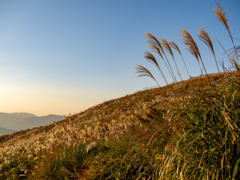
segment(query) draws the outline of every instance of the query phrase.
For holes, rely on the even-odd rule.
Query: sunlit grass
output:
[[[178,82],[169,62],[166,58],[164,50],[171,54],[177,69],[179,61],[173,56],[172,48],[182,54],[175,42],[169,42],[164,39],[159,40],[149,33],[145,34],[150,48],[161,57],[173,81],[173,85],[168,81],[154,55],[149,52],[145,52],[145,58],[157,67],[167,86],[141,91],[124,97],[105,102],[78,114],[66,116],[63,121],[25,131],[16,132],[10,135],[0,136],[0,179],[40,179],[44,180],[77,179],[137,179],[141,180],[156,179],[240,179],[240,101],[240,88],[239,71],[237,59],[239,50],[235,45],[228,57],[236,71],[229,70],[221,64],[224,73],[219,70],[211,40],[209,36],[203,29],[199,29],[199,37],[212,51],[218,72],[214,74],[207,74],[206,67],[194,39],[186,30],[182,29],[181,34],[182,40],[190,52],[198,61],[201,72],[205,71],[205,75]],[[231,36],[231,32],[226,20],[225,12],[217,3],[218,8],[214,8],[214,12],[220,21],[224,25]],[[136,71],[142,76],[148,76],[158,83],[149,70],[139,64]],[[187,71],[187,67],[182,56],[183,62]],[[181,80],[180,69],[178,75]]]

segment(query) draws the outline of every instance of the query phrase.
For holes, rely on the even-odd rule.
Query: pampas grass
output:
[[[153,55],[151,53],[146,51],[145,54],[145,56],[144,56],[147,60],[149,62],[154,63],[152,64],[156,65],[160,72],[166,84],[168,85],[168,82],[166,78],[159,65],[157,61]]]
[[[226,29],[227,30],[229,34],[235,50],[236,55],[237,54],[237,50],[234,43],[232,35],[230,29],[228,22],[228,20],[224,11],[223,7],[220,6],[218,2],[216,2],[217,6],[218,7],[213,8],[213,13],[214,11],[215,15],[217,18],[222,24]],[[237,58],[239,61],[238,55]]]
[[[170,47],[176,50],[176,52],[177,50],[180,55],[183,61],[189,77],[190,79],[191,77],[189,73],[185,62],[183,58],[180,50],[176,44],[174,43],[176,42],[169,42]]]
[[[203,62],[198,48],[197,45],[190,34],[189,34],[183,27],[181,31],[180,29],[180,34],[181,40],[184,44],[188,46],[188,48],[187,48],[192,55],[196,58],[199,64],[200,67],[199,59],[201,60],[203,67],[208,78],[209,80],[208,74],[205,67]],[[202,72],[201,68],[200,66],[201,74]]]
[[[159,48],[155,45],[149,45],[150,49],[154,50],[152,51],[158,54],[162,59],[164,63],[168,70],[168,71],[170,74],[174,82],[175,80],[166,62],[164,59],[160,50],[160,48]]]
[[[177,65],[173,54],[171,48],[169,44],[169,42],[164,39],[161,39],[162,46],[164,47],[165,51],[169,53],[172,57],[176,66],[178,73],[179,76],[182,82],[182,79],[180,73],[180,72]]]
[[[157,39],[156,37],[149,33],[145,33],[145,37],[147,38],[147,41],[149,45],[149,47],[150,49],[152,45],[154,45],[160,48],[161,52],[165,53],[164,52],[163,49],[160,43]]]
[[[151,49],[158,54],[159,54],[159,55],[163,60],[169,72],[172,77],[174,82],[177,82],[176,78],[171,67],[171,65],[170,65],[168,60],[164,52],[163,48],[161,44],[157,39],[157,38],[149,33],[145,33],[145,36],[147,39],[148,44],[150,49]],[[163,53],[167,61],[168,65],[166,63],[162,55],[162,53]],[[168,66],[169,64],[169,68]]]
[[[151,78],[158,84],[159,88],[160,86],[154,77],[150,72],[149,70],[144,67],[140,65],[136,64],[135,70],[136,68],[136,73],[142,73],[136,77],[141,77],[146,76]]]
[[[199,28],[197,32],[199,35],[198,34],[199,38],[199,39],[207,45],[211,51],[215,59],[216,65],[219,73],[220,73],[216,58],[214,50],[211,39],[210,38],[207,32],[201,28],[200,29]]]

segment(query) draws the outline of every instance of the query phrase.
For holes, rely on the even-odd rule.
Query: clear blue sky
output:
[[[208,48],[197,37],[197,29],[202,28],[209,34],[213,42],[217,58],[226,60],[224,64],[228,65],[227,58],[223,55],[223,51],[217,42],[216,38],[229,50],[232,46],[231,41],[227,36],[227,32],[219,21],[217,21],[212,10],[216,5],[215,0],[173,0],[169,1],[163,0],[74,0],[20,0],[7,1],[1,0],[0,7],[0,112],[27,112],[39,115],[46,115],[52,113],[61,115],[80,111],[104,101],[130,94],[147,87],[155,86],[157,84],[151,79],[146,77],[138,78],[135,72],[135,64],[140,64],[146,67],[154,74],[160,85],[164,85],[157,68],[144,60],[144,52],[149,50],[144,34],[148,32],[160,39],[164,38],[168,41],[174,41],[179,47],[187,64],[191,76],[198,76],[200,72],[196,59],[186,50],[186,46],[180,41],[179,30],[183,28],[191,34],[197,43],[208,73],[212,73],[217,71],[214,59]],[[240,0],[219,0],[226,13],[233,36],[240,39],[240,25],[239,21],[240,13],[239,9],[240,5]],[[181,73],[184,79],[188,77],[180,56],[174,51],[175,56]],[[156,55],[157,59],[167,73],[160,58]],[[235,44],[240,44],[240,40],[235,40]],[[172,64],[172,59],[168,56]],[[166,75],[170,81],[170,76]]]

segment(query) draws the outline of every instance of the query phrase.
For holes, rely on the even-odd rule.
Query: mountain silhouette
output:
[[[36,126],[38,126],[47,125],[52,123],[51,119],[52,119],[56,122],[57,122],[64,119],[64,117],[62,116],[50,114],[50,115],[38,117],[36,116],[34,117],[30,117],[22,121],[17,123],[17,130],[30,129]]]
[[[16,131],[12,130],[0,127],[0,135],[10,134]]]
[[[64,119],[64,117],[59,115],[50,114],[46,116],[37,116],[33,114],[27,113],[16,113],[18,112],[10,113],[1,113],[0,111],[0,127],[4,129],[6,129],[10,131],[17,131],[32,128],[36,126],[40,126],[50,124],[52,123],[51,119],[52,119],[57,122]],[[7,134],[5,133],[1,133],[1,131],[0,130],[0,134]],[[2,132],[5,132],[5,130],[3,131],[2,129]]]

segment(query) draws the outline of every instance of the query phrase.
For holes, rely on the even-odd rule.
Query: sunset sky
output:
[[[160,39],[164,38],[168,41],[174,41],[179,47],[192,77],[201,74],[196,59],[186,50],[186,46],[181,41],[179,35],[182,28],[189,32],[197,43],[208,73],[218,72],[213,56],[207,46],[197,38],[197,29],[202,28],[208,33],[212,40],[218,60],[225,59],[225,66],[229,65],[228,61],[216,38],[223,44],[226,50],[232,48],[232,44],[227,32],[222,25],[216,18],[212,10],[216,5],[215,0],[173,0],[169,1],[163,0],[55,0],[17,0],[5,1],[1,0],[0,6],[0,112],[26,112],[41,116],[51,114],[66,115],[79,112],[105,101],[134,93],[139,90],[157,85],[154,81],[147,77],[138,78],[135,69],[136,64],[142,65],[150,70],[156,78],[160,85],[165,85],[156,67],[144,59],[144,51],[150,51],[144,35],[147,31]],[[234,37],[236,46],[240,44],[240,25],[239,21],[240,13],[239,9],[240,5],[240,0],[219,0],[220,5],[222,5],[229,21],[230,28]],[[189,77],[180,56],[174,51],[175,57],[184,80]],[[154,54],[170,82],[171,80],[164,65],[159,57]],[[176,69],[170,56],[168,56],[174,70]]]

